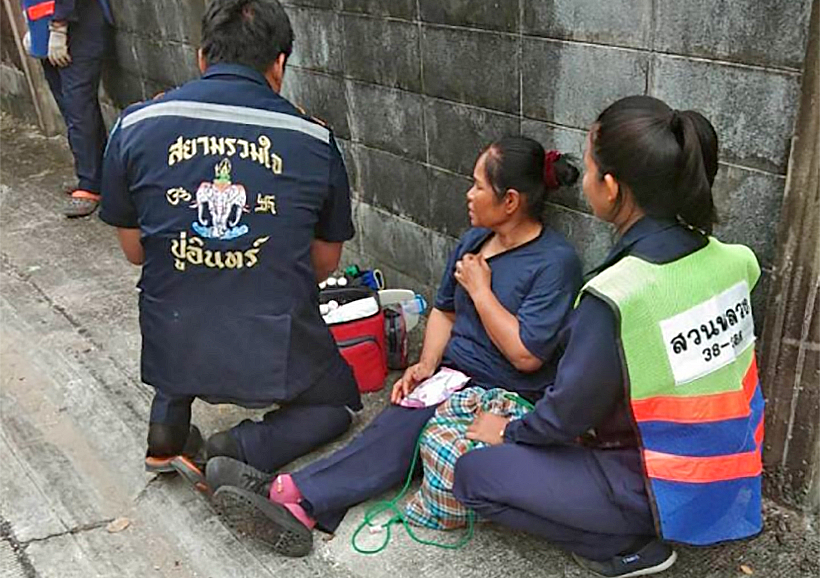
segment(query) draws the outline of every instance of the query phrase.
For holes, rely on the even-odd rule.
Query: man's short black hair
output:
[[[208,65],[223,63],[242,64],[264,73],[280,54],[290,55],[293,44],[293,31],[288,17],[278,0],[210,0],[202,21],[202,52]]]

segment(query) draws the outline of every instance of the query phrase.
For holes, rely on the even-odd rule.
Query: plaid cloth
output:
[[[443,530],[467,526],[468,511],[452,494],[455,464],[459,457],[473,449],[487,446],[488,444],[466,439],[466,431],[479,410],[515,419],[522,417],[529,411],[519,400],[517,395],[499,388],[488,390],[477,387],[470,387],[454,394],[440,406],[428,422],[421,436],[420,448],[424,477],[420,488],[407,505],[405,511],[407,521],[416,525]]]

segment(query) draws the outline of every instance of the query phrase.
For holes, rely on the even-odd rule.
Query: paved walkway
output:
[[[150,390],[139,382],[139,344],[135,284],[139,272],[122,258],[112,230],[95,217],[70,221],[60,215],[62,185],[70,183],[70,157],[62,139],[48,139],[3,117],[0,198],[0,412],[0,577],[105,577],[377,577],[586,577],[564,553],[534,538],[486,526],[479,528],[473,541],[458,553],[417,546],[399,531],[385,554],[363,557],[350,549],[350,536],[363,514],[364,506],[354,509],[333,539],[317,538],[314,554],[299,560],[282,559],[257,544],[236,539],[217,517],[206,500],[178,479],[157,479],[142,470]],[[815,526],[794,514],[769,505],[765,534],[748,542],[705,550],[681,548],[679,563],[667,574],[668,578],[754,576],[794,578],[820,575],[820,544]],[[225,428],[248,412],[202,404],[195,407],[195,420],[206,434]],[[357,429],[386,402],[384,393],[371,395]]]

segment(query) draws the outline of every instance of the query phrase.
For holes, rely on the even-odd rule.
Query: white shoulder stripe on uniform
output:
[[[146,119],[168,116],[172,116],[201,119],[298,131],[318,139],[328,144],[330,140],[330,133],[328,129],[299,117],[283,113],[254,108],[192,101],[168,101],[149,105],[127,116],[122,120],[120,128],[124,129]]]

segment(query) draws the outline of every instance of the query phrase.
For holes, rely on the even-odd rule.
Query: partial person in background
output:
[[[41,59],[45,77],[67,127],[68,139],[74,160],[77,185],[72,189],[64,213],[68,217],[81,217],[91,214],[97,207],[100,199],[102,164],[107,135],[99,104],[98,93],[103,63],[108,45],[110,28],[114,24],[108,0],[23,0],[23,6],[29,25],[31,55]]]

